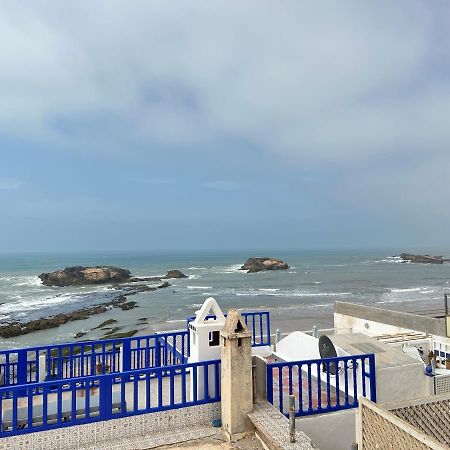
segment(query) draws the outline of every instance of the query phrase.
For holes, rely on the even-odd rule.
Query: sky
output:
[[[29,251],[284,248],[403,248],[432,246],[450,248],[450,3],[442,0],[293,1],[257,0],[114,1],[2,0],[0,10],[0,252]]]

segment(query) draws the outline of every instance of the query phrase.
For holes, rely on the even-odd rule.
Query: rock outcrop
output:
[[[273,270],[284,270],[289,268],[289,265],[285,262],[279,259],[268,257],[253,257],[248,259],[240,269],[241,270],[245,270],[249,273],[254,273],[262,271]]]
[[[119,295],[111,301],[77,310],[72,312],[62,313],[52,316],[39,318],[25,323],[16,322],[12,322],[4,325],[0,325],[0,337],[9,338],[18,336],[41,330],[59,327],[59,326],[75,320],[83,320],[93,315],[104,313],[112,308],[120,308],[123,310],[128,310],[139,306],[135,302],[127,301],[127,297],[123,295]]]
[[[166,279],[175,278],[187,278],[187,275],[186,275],[179,270],[169,270],[165,276],[164,278]]]
[[[43,273],[38,276],[44,285],[49,286],[77,286],[84,285],[105,284],[134,283],[143,282],[148,283],[157,282],[168,279],[177,278],[187,278],[187,276],[179,270],[169,270],[165,276],[160,277],[156,276],[142,277],[132,277],[129,270],[116,267],[108,266],[85,267],[81,266],[74,266],[48,273]],[[140,286],[141,292],[153,289],[150,287]],[[133,290],[137,289],[134,285]]]
[[[419,263],[426,264],[442,264],[445,262],[450,262],[450,260],[449,259],[445,259],[441,256],[419,255],[403,253],[399,255],[403,262]]]
[[[49,286],[70,286],[96,284],[117,283],[128,281],[131,275],[129,270],[119,268],[110,266],[104,266],[88,267],[76,266],[74,267],[68,267],[62,270],[58,270],[50,273],[42,273],[39,277],[44,285]]]

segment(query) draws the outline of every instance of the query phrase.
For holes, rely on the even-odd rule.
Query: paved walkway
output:
[[[208,450],[263,450],[263,447],[258,439],[253,435],[236,442],[224,442],[216,437],[217,438],[211,437],[199,440],[192,441],[183,445],[174,445],[162,447],[162,449],[181,450],[191,450],[195,449]]]
[[[265,441],[276,447],[283,450],[312,450],[314,447],[309,437],[301,431],[296,431],[295,435],[296,439],[296,443],[290,443],[289,436],[289,420],[277,409],[267,402],[258,402],[254,407],[252,412],[247,415],[255,427],[259,436]]]

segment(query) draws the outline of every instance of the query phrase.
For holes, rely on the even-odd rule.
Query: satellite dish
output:
[[[319,351],[321,358],[333,358],[337,357],[337,353],[333,343],[328,336],[322,335],[319,339]],[[327,364],[323,363],[323,371],[326,372],[328,367],[330,375],[336,375],[337,369],[336,362],[331,362]]]

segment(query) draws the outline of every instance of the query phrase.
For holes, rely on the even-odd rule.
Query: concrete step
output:
[[[309,437],[304,433],[300,431],[296,431],[296,443],[290,443],[289,432],[289,420],[278,410],[269,403],[264,401],[255,404],[252,412],[248,414],[249,419],[255,427],[257,435],[269,450],[306,450],[315,449]]]

